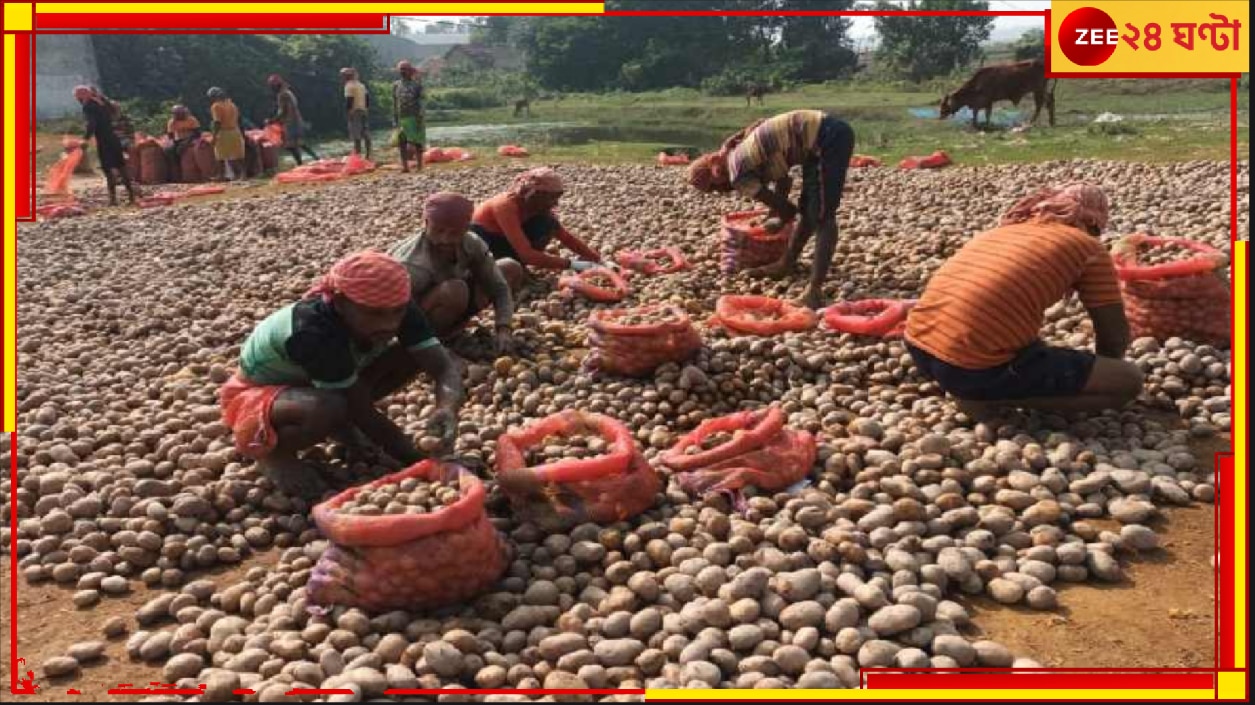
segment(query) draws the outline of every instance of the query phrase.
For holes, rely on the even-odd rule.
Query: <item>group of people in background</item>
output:
[[[135,140],[136,130],[120,104],[106,96],[94,87],[82,85],[74,88],[74,96],[81,105],[85,122],[84,141],[95,143],[101,169],[105,173],[111,205],[117,205],[116,190],[119,184],[126,188],[133,205],[140,197],[126,170],[127,154]],[[409,61],[400,61],[396,67],[398,78],[392,85],[393,119],[402,172],[421,169],[423,152],[427,143],[425,124],[424,91],[419,71]],[[214,86],[207,91],[211,120],[210,131],[216,160],[221,163],[221,173],[227,181],[243,178],[246,143],[243,130],[254,128],[223,88]],[[291,85],[279,74],[271,74],[265,82],[274,95],[275,111],[265,124],[282,128],[282,146],[299,166],[306,155],[316,160],[320,158],[305,139],[307,125],[302,116],[299,101]],[[372,150],[369,115],[372,104],[369,90],[356,69],[348,67],[339,70],[344,92],[347,131],[355,153],[371,158]],[[173,174],[186,150],[194,146],[206,130],[185,104],[173,105],[165,127],[167,164]]]

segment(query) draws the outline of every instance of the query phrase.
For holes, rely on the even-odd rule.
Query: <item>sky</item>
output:
[[[1044,17],[997,17],[991,36],[992,41],[1007,41],[1017,39],[1025,30],[1043,27]],[[1049,10],[1050,0],[990,0],[990,10]],[[850,35],[857,41],[874,37],[874,21],[872,17],[854,17]],[[422,22],[436,20],[455,21],[463,17],[427,17],[417,16],[406,19]]]

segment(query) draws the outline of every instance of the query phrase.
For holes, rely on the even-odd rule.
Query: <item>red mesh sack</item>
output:
[[[765,336],[779,335],[788,332],[806,331],[815,327],[818,320],[817,314],[810,310],[772,297],[749,295],[724,295],[717,300],[715,316],[711,320],[712,324],[722,327],[732,333]]]
[[[212,134],[204,133],[189,149],[194,154],[199,172],[203,180],[210,180],[220,176],[220,163],[217,161],[212,142]]]
[[[670,274],[689,269],[690,265],[681,250],[676,247],[663,247],[644,251],[626,250],[619,252],[616,256],[616,260],[620,266],[637,273],[650,275],[661,274]]]
[[[735,492],[747,485],[770,491],[787,488],[807,476],[815,462],[817,451],[815,439],[807,432],[798,432],[783,428],[783,412],[774,405],[766,410],[742,412],[706,421],[681,439],[675,446],[660,457],[660,462],[679,472],[678,479],[682,488],[693,494],[706,495],[721,492]],[[701,449],[702,443],[717,433],[731,433],[731,439],[706,451]]]
[[[767,265],[778,261],[786,251],[795,227],[793,222],[788,223],[777,233],[768,233],[760,223],[768,216],[768,210],[761,209],[731,213],[723,218],[721,236],[721,270],[726,276],[745,269]]]
[[[279,160],[279,148],[278,144],[269,142],[262,142],[260,145],[260,153],[262,169],[266,172],[271,172],[278,168]]]
[[[374,612],[433,609],[467,601],[491,587],[503,574],[507,565],[507,549],[503,537],[494,529],[484,509],[485,490],[479,479],[459,466],[427,460],[364,486],[372,487],[413,477],[429,481],[457,482],[462,496],[457,502],[434,513],[418,515],[405,514],[373,516],[341,514],[335,510],[361,492],[361,487],[349,489],[314,507],[312,515],[320,531],[332,544],[319,559],[306,586],[311,603],[322,608],[338,606],[355,607]]]
[[[657,156],[658,164],[662,166],[669,166],[686,165],[690,163],[690,159],[688,155],[683,153],[671,155],[664,152],[659,152]]]
[[[352,153],[345,158],[343,171],[347,174],[354,175],[365,173],[375,170],[375,164],[356,153]]]
[[[178,161],[180,181],[184,183],[196,183],[205,180],[200,171],[199,162],[196,157],[195,150],[192,146],[188,146],[183,149]]]
[[[72,204],[52,204],[36,207],[36,215],[44,219],[55,219],[85,215],[87,211],[83,206]]]
[[[151,137],[139,141],[136,148],[139,166],[139,181],[144,184],[159,184],[168,182],[168,174],[167,163],[163,149],[160,143]]]
[[[590,315],[588,340],[590,353],[585,361],[586,369],[627,376],[643,376],[670,362],[685,362],[702,347],[702,340],[688,315],[678,307],[667,303],[628,309],[606,310],[596,311]],[[644,323],[629,323],[626,318],[649,315],[665,319],[658,322]]]
[[[68,136],[63,138],[63,146],[66,152],[49,168],[44,188],[45,194],[56,195],[71,195],[70,181],[72,175],[83,160],[84,154],[81,140]]]
[[[876,337],[899,337],[904,333],[906,319],[914,301],[879,299],[841,302],[832,305],[824,313],[823,319],[826,327],[835,332]]]
[[[1223,272],[1229,260],[1224,252],[1204,244],[1181,238],[1153,237],[1136,233],[1125,238],[1114,248],[1113,257],[1131,330],[1133,337],[1152,337],[1161,340],[1177,336],[1198,343],[1227,347],[1231,338],[1231,290]],[[1194,256],[1169,263],[1151,264],[1138,257],[1157,247],[1177,247],[1193,252]]]
[[[899,163],[899,168],[906,169],[930,169],[944,167],[953,163],[951,159],[944,150],[938,150],[930,155],[921,157],[917,156],[908,156]]]
[[[878,159],[874,157],[863,155],[854,155],[850,161],[850,167],[855,168],[877,167],[882,166],[882,162]]]
[[[200,185],[187,190],[183,195],[186,196],[200,196],[220,194],[226,192],[226,187],[219,185]]]
[[[517,518],[534,523],[549,532],[563,531],[581,523],[611,523],[631,518],[651,507],[662,484],[659,475],[646,461],[637,447],[632,432],[623,424],[606,416],[573,410],[569,410],[542,419],[520,430],[507,433],[498,438],[496,452],[496,474],[503,480],[514,473],[530,474],[528,485],[539,489],[526,493],[506,492]],[[527,467],[524,454],[528,449],[540,445],[550,436],[569,436],[578,434],[595,434],[608,442],[607,453],[591,459],[567,459],[535,467]]]
[[[527,149],[523,147],[515,145],[503,145],[498,148],[498,154],[502,156],[511,157],[526,157],[530,155]]]
[[[625,277],[611,269],[603,267],[598,267],[576,274],[569,274],[560,278],[559,285],[568,295],[579,294],[593,301],[603,303],[612,303],[620,301],[627,296],[630,291],[630,287]]]

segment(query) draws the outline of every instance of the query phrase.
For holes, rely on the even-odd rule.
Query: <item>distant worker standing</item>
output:
[[[74,88],[73,93],[74,97],[81,105],[86,124],[83,138],[85,142],[94,139],[101,168],[105,175],[110,205],[117,206],[116,187],[119,179],[127,190],[131,204],[135,204],[138,199],[138,194],[127,173],[124,151],[110,118],[110,111],[103,96],[93,92],[89,87],[80,85]]]
[[[365,156],[370,159],[371,153],[371,138],[369,128],[369,118],[370,99],[369,92],[366,86],[359,78],[357,70],[350,67],[340,69],[340,76],[344,83],[344,92],[347,123],[349,136],[353,143],[354,153],[362,154],[362,143],[365,143]]]
[[[397,65],[396,69],[400,77],[393,85],[394,127],[398,129],[398,138],[402,172],[409,172],[407,157],[410,144],[416,148],[416,163],[415,170],[421,170],[423,153],[426,142],[423,101],[423,88],[416,70],[409,61],[402,60]]]
[[[268,122],[281,124],[283,131],[283,146],[291,154],[298,165],[302,164],[301,150],[316,160],[320,158],[309,146],[304,144],[303,137],[304,125],[297,98],[288,83],[279,75],[271,74],[266,81],[276,98],[276,115]]]
[[[719,151],[702,156],[693,163],[689,172],[689,183],[700,191],[737,191],[769,207],[777,231],[800,214],[800,222],[782,259],[775,263],[749,272],[755,276],[782,277],[793,274],[803,249],[813,234],[817,238],[809,285],[801,299],[803,304],[813,309],[823,306],[823,289],[834,254],[838,235],[836,218],[855,141],[854,131],[846,122],[818,110],[796,110],[756,122],[726,140]],[[795,166],[802,166],[802,191],[799,204],[795,205],[788,199],[792,182],[788,172]]]
[[[222,163],[223,173],[227,180],[235,180],[235,170],[239,168],[239,177],[243,178],[246,174],[242,163],[245,156],[245,144],[239,123],[239,110],[222,88],[212,86],[206,94],[211,103],[212,132],[214,139],[213,146],[216,159]]]

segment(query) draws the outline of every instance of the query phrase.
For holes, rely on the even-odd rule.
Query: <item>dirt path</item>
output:
[[[126,656],[125,643],[129,635],[140,629],[134,618],[135,611],[161,591],[149,589],[136,581],[129,596],[105,599],[94,607],[84,610],[77,609],[70,600],[75,590],[48,583],[31,586],[19,577],[18,601],[19,623],[18,655],[27,661],[19,670],[19,677],[25,676],[27,670],[33,671],[39,688],[35,696],[20,696],[24,701],[51,702],[74,700],[75,696],[66,691],[77,689],[85,701],[127,702],[140,700],[144,695],[108,695],[107,691],[127,682],[135,688],[146,688],[161,679],[161,665],[132,661]],[[42,675],[41,665],[46,659],[63,654],[75,642],[105,640],[107,647],[104,659],[85,665],[78,676],[50,680]],[[0,605],[3,609],[4,637],[0,642],[0,686],[7,702],[9,697],[10,667],[8,617],[11,598],[8,555],[0,568]],[[213,569],[197,576],[213,580],[220,585],[228,585],[244,575],[251,567],[271,565],[278,560],[279,549],[252,556],[237,566]],[[121,616],[128,621],[128,633],[107,641],[101,631],[102,625],[113,616]],[[173,619],[155,628],[174,628]]]
[[[1214,531],[1212,507],[1171,508],[1154,528],[1161,533],[1162,550],[1122,562],[1127,579],[1117,585],[1058,585],[1061,607],[1054,613],[1002,606],[985,599],[966,601],[975,622],[968,636],[998,640],[1016,653],[1054,667],[1211,667],[1214,661],[1213,574],[1210,564]],[[70,687],[103,701],[137,701],[140,696],[108,696],[105,691],[125,682],[141,687],[160,678],[160,667],[131,662],[124,653],[125,636],[108,644],[107,660],[83,669],[78,678],[50,681],[39,675],[39,664],[79,641],[101,639],[100,626],[111,616],[124,615],[134,631],[133,611],[151,597],[143,587],[124,598],[107,600],[91,610],[76,610],[69,601],[72,591],[49,585],[25,586],[19,588],[20,651],[42,688],[32,701],[63,701]],[[222,571],[211,577],[223,583],[251,567],[275,560],[275,550],[231,571]],[[0,601],[8,612],[8,565],[0,569]],[[8,682],[8,640],[0,645],[0,678]]]

